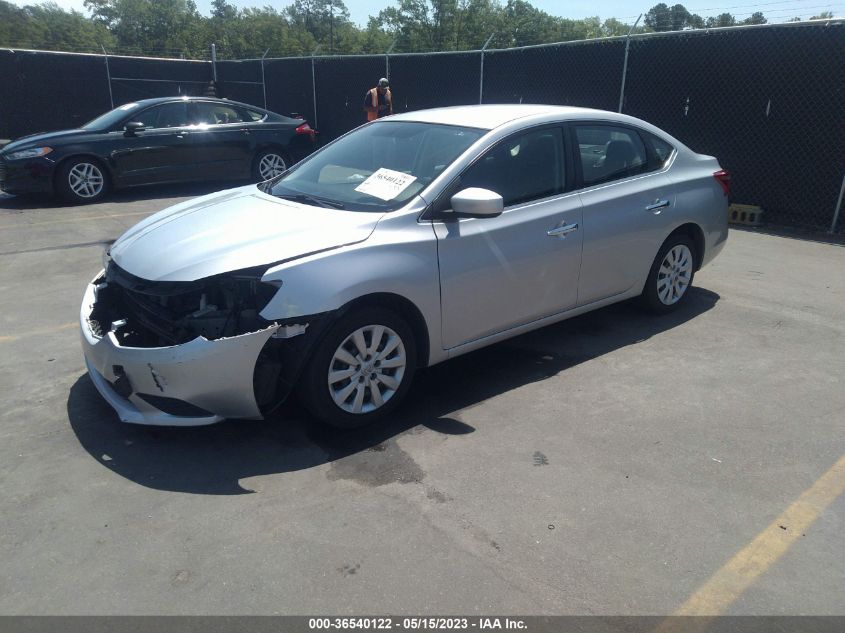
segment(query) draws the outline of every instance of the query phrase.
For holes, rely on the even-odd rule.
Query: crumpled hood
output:
[[[254,184],[197,198],[171,207],[153,215],[136,225],[117,240],[110,249],[110,256],[120,268],[135,276],[152,281],[193,281],[218,274],[291,259],[363,241],[373,232],[381,214],[314,207],[276,198],[261,192]]]
[[[22,149],[47,145],[51,142],[59,139],[66,140],[66,137],[81,136],[92,133],[85,130],[79,129],[77,130],[66,130],[54,132],[40,133],[22,137],[11,142],[0,148],[5,153],[10,153]]]

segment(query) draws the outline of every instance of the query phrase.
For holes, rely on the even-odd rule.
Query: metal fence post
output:
[[[389,82],[390,76],[390,70],[389,57],[393,49],[397,42],[398,38],[395,38],[387,50],[385,54],[386,72],[385,76]]]
[[[483,104],[483,94],[484,72],[484,61],[485,51],[493,37],[494,37],[495,33],[492,33],[488,38],[484,44],[481,50],[480,55],[480,74],[479,97],[479,104]]]
[[[216,49],[216,44],[212,42],[211,47],[211,56],[212,66],[213,80],[215,84],[215,89],[216,91],[217,77],[217,71],[216,64],[217,60]]]
[[[622,112],[623,106],[625,87],[627,71],[630,41],[633,30],[634,30],[642,17],[641,13],[635,22],[629,30],[626,39],[622,76],[621,83],[618,111],[620,114]]]
[[[312,127],[316,129],[318,127],[317,108],[316,78],[315,67],[315,56],[321,47],[318,45],[311,54],[311,64],[312,86],[313,107],[314,115]]]
[[[105,65],[106,69],[109,92],[110,99],[111,109],[114,109],[114,102],[112,88],[108,55],[106,49],[101,45],[105,58]]]
[[[843,175],[843,179],[839,194],[837,203],[829,232],[831,235],[835,231],[837,223],[843,202],[843,196],[845,196],[845,175]]]
[[[264,108],[267,109],[267,97],[265,77],[265,58],[269,51],[269,47],[262,56],[261,61],[261,74],[263,94],[264,104]]]

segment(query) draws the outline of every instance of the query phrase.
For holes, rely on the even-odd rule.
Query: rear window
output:
[[[643,133],[647,144],[657,160],[658,167],[664,166],[672,154],[674,150],[673,146],[654,135],[647,133]]]
[[[245,120],[250,121],[250,120],[254,122],[260,121],[264,119],[266,115],[264,113],[248,109],[244,109],[243,111],[245,115]]]

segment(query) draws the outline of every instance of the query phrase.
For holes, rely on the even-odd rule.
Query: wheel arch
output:
[[[701,268],[704,256],[706,246],[703,229],[697,224],[690,221],[675,228],[666,238],[661,245],[661,249],[669,239],[678,235],[683,235],[689,237],[692,241],[695,248],[694,259],[695,257],[694,269],[696,272]]]
[[[253,165],[256,162],[260,154],[268,150],[276,150],[284,158],[289,162],[292,160],[289,152],[285,146],[277,141],[273,140],[268,140],[257,143],[253,155]]]
[[[412,301],[398,294],[387,292],[377,292],[358,297],[350,301],[335,312],[334,321],[338,320],[353,310],[364,307],[381,307],[392,311],[407,321],[413,333],[415,346],[417,354],[417,367],[424,367],[428,365],[430,350],[430,338],[427,325],[422,313]]]

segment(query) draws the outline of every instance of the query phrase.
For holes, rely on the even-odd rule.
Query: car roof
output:
[[[516,120],[528,117],[540,117],[545,116],[563,119],[570,118],[585,118],[591,116],[600,117],[604,119],[620,117],[614,113],[600,110],[567,106],[524,104],[493,104],[446,107],[409,112],[391,116],[386,120],[447,124],[491,130]]]
[[[144,106],[153,105],[183,100],[196,100],[216,102],[223,104],[236,105],[255,110],[266,111],[264,108],[231,100],[197,95],[188,96],[187,94],[180,96],[176,96],[153,98],[139,100],[132,102]]]

